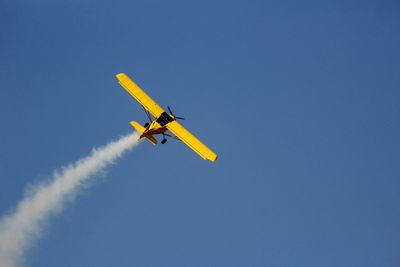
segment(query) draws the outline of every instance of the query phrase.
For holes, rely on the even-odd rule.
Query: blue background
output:
[[[52,218],[43,236],[29,253],[27,266],[361,266],[400,266],[399,121],[400,18],[398,1],[46,1],[6,1],[0,1],[0,211],[3,215],[10,211],[22,197],[25,187],[48,177],[54,169],[85,156],[91,149],[132,131],[129,121],[133,119],[145,123],[146,117],[138,103],[119,86],[114,75],[125,71],[162,106],[171,105],[176,114],[188,118],[183,124],[220,155],[216,165],[202,160],[183,145],[171,140],[164,146],[153,146],[145,141],[110,169],[108,175],[84,192],[62,213]]]

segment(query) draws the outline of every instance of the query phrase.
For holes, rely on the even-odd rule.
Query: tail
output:
[[[130,124],[135,128],[137,132],[141,133],[139,140],[140,138],[146,137],[149,141],[150,142],[154,145],[158,144],[157,143],[157,140],[151,135],[147,134],[143,136],[142,134],[145,132],[145,128],[139,124],[139,123],[135,121],[131,121]]]
[[[135,128],[137,132],[142,133],[145,131],[145,128],[139,124],[139,123],[135,121],[131,121],[130,124]]]

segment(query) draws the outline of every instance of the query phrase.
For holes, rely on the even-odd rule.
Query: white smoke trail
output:
[[[29,247],[39,236],[46,220],[52,215],[60,211],[66,202],[71,201],[78,190],[94,175],[102,171],[138,143],[138,134],[134,133],[122,137],[98,149],[93,149],[91,155],[81,159],[74,163],[62,168],[61,171],[56,171],[49,182],[37,186],[21,200],[14,212],[2,218],[0,222],[0,267],[14,267],[19,266],[26,251]]]

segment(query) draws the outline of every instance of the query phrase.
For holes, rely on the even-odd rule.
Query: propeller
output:
[[[182,117],[175,116],[172,111],[170,107],[168,106],[166,107],[168,108],[170,115],[171,115],[175,118],[174,119],[184,120],[184,118]]]

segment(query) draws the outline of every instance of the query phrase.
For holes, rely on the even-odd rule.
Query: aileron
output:
[[[154,100],[150,97],[138,86],[125,74],[121,73],[116,75],[118,79],[121,86],[127,91],[146,109],[156,118],[160,116],[164,111]]]
[[[183,142],[193,150],[200,156],[204,159],[209,160],[213,162],[217,160],[217,155],[210,149],[198,139],[188,131],[178,122],[177,121],[173,121],[167,125],[167,128]]]

